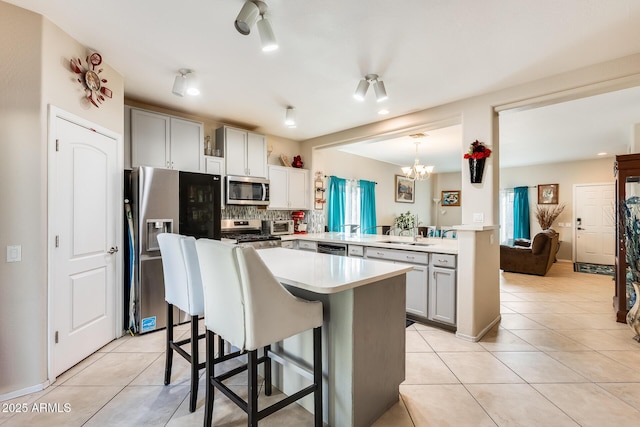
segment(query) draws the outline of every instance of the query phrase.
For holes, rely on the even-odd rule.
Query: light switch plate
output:
[[[20,262],[21,260],[21,245],[10,245],[12,246],[7,246],[7,250],[6,259],[7,262]]]
[[[473,222],[476,223],[483,223],[484,219],[484,217],[483,213],[473,213]]]

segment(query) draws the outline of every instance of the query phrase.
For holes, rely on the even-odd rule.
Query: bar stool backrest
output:
[[[253,247],[232,245],[208,239],[199,239],[196,244],[203,280],[205,299],[205,324],[208,329],[218,334],[238,348],[245,350],[254,350],[284,339],[309,329],[321,326],[323,319],[321,303],[296,298],[281,285],[264,263]]]
[[[190,315],[195,316],[204,314],[204,297],[200,272],[195,245],[195,238],[171,233],[162,233],[157,237],[162,257],[165,291],[165,301],[181,309]]]

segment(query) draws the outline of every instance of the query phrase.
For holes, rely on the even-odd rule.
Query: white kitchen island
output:
[[[369,426],[399,399],[399,384],[405,379],[405,273],[412,269],[405,265],[388,263],[280,248],[274,248],[257,251],[277,279],[293,294],[304,299],[322,301],[324,308],[323,339],[323,371],[324,421],[333,427],[352,426]],[[311,367],[312,353],[312,333],[308,332],[288,339],[273,349],[299,360],[305,360]],[[284,368],[285,376],[279,369],[274,370],[274,384],[289,395],[309,384],[305,379]],[[299,401],[309,411],[313,411],[312,396]]]

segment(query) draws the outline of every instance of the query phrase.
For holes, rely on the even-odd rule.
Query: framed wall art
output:
[[[414,203],[415,199],[415,181],[407,178],[401,175],[395,175],[395,202],[408,203]]]
[[[558,196],[559,184],[545,184],[541,185],[538,185],[538,204],[558,204]]]
[[[460,202],[461,194],[460,190],[443,190],[441,193],[441,202],[442,206],[460,206]]]

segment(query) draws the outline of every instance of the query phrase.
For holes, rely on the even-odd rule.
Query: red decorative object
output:
[[[492,151],[488,148],[483,143],[476,140],[470,146],[468,152],[464,154],[464,159],[484,159],[489,157]]]
[[[300,155],[296,156],[294,156],[292,163],[291,162],[292,167],[298,168],[302,168],[303,164],[303,162]]]
[[[98,104],[105,101],[105,97],[112,98],[112,91],[102,84],[109,82],[98,75],[104,70],[102,68],[96,69],[102,62],[102,58],[99,53],[95,52],[85,58],[86,64],[86,68],[80,58],[71,58],[70,65],[71,70],[81,76],[76,79],[84,87],[87,99],[95,106],[99,108]]]

